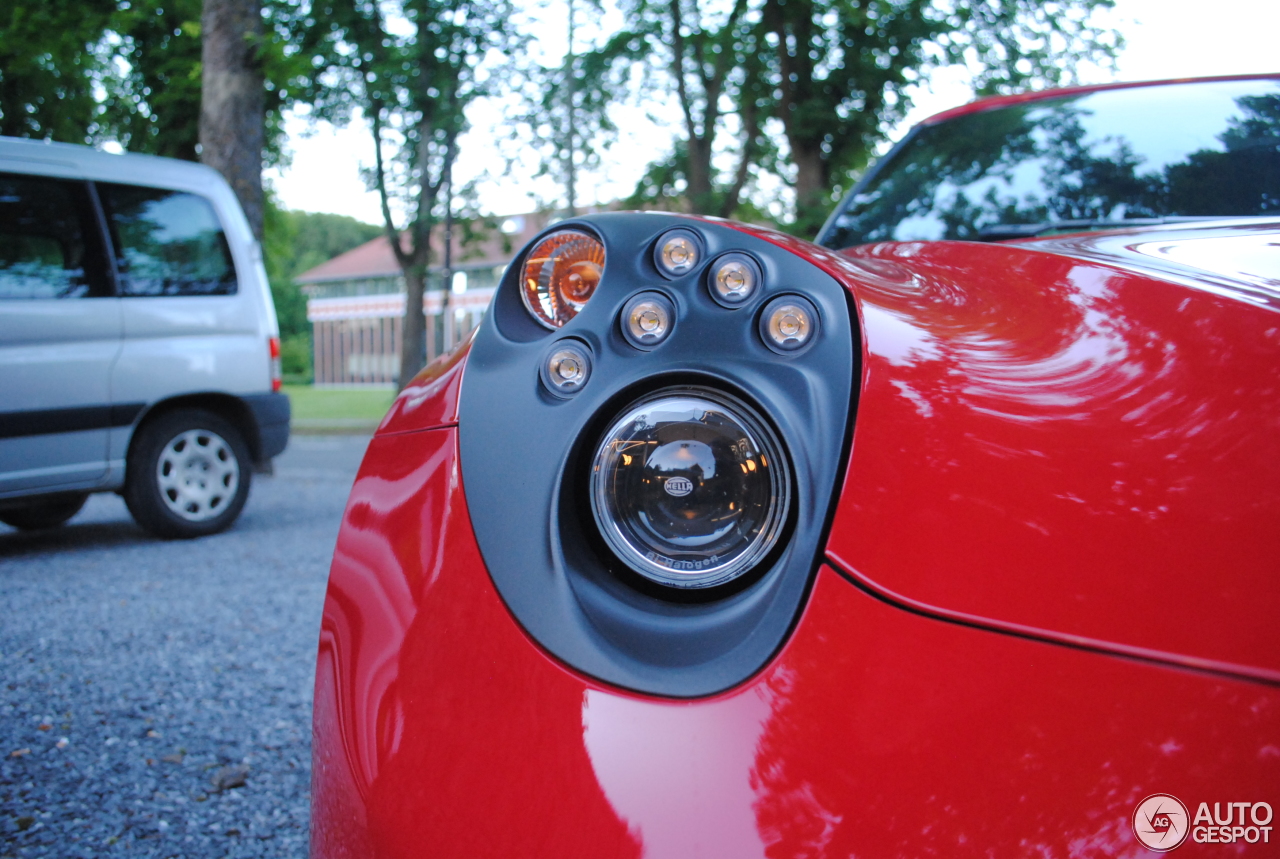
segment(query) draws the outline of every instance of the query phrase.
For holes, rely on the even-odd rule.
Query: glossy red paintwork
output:
[[[1270,78],[1280,79],[1280,75],[1267,75],[1263,74],[1163,79],[1143,82],[1125,82],[1068,87],[984,98],[937,113],[922,121],[920,125],[933,125],[960,116],[1020,103],[1107,90],[1199,82],[1245,80],[1254,80]]]
[[[952,617],[989,620],[1010,629],[1111,646],[1275,680],[1280,678],[1280,584],[1280,362],[1280,315],[1242,301],[1029,247],[937,242],[875,246],[848,252],[849,260],[864,269],[855,288],[863,320],[865,364],[849,470],[833,524],[828,554],[871,588],[904,604]]]
[[[471,337],[468,337],[458,348],[437,358],[426,366],[397,397],[378,428],[378,434],[402,432],[456,424],[459,392],[465,363],[470,349]]]
[[[547,657],[516,625],[490,583],[472,534],[458,471],[455,428],[375,437],[354,487],[339,538],[323,620],[315,699],[313,856],[605,857],[1020,856],[1140,856],[1128,822],[1136,801],[1151,793],[1170,792],[1189,804],[1264,800],[1280,807],[1280,690],[1274,686],[1085,651],[920,616],[876,599],[824,565],[792,639],[758,677],[716,698],[687,702],[653,700],[594,684]],[[1233,848],[1186,843],[1178,856],[1229,856]]]
[[[1086,232],[1018,240],[1028,246],[1081,259],[1092,259],[1138,272],[1216,292],[1274,310],[1280,310],[1280,219],[1273,216],[1207,223],[1199,222],[1166,225],[1156,228]]]

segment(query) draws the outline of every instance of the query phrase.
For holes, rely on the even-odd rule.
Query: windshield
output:
[[[993,239],[1143,219],[1214,218],[1280,213],[1280,80],[1203,82],[1109,90],[1022,103],[968,114],[917,129],[872,175],[849,195],[819,241],[833,249],[886,240]]]

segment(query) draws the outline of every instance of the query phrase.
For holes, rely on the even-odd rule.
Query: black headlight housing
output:
[[[843,286],[810,262],[761,238],[721,223],[653,213],[611,213],[555,225],[596,235],[605,246],[608,265],[589,301],[556,332],[533,320],[521,296],[519,259],[508,272],[472,345],[461,393],[459,427],[463,483],[478,544],[495,585],[516,618],[543,647],[573,667],[606,682],[645,692],[682,697],[712,694],[742,681],[759,669],[784,641],[811,581],[846,451],[858,354],[849,299]],[[761,314],[779,296],[798,296],[820,321],[805,348],[787,353],[766,342]],[[728,305],[714,291],[708,267],[730,253],[756,266],[761,283],[742,304]],[[587,353],[591,375],[570,396],[549,386],[547,364],[561,351],[560,343]],[[691,236],[700,260],[680,276],[658,269],[656,245],[674,229]],[[640,295],[671,315],[668,333],[655,343],[637,342],[633,310]]]

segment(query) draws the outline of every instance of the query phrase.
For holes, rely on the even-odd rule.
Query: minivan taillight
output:
[[[279,392],[282,388],[282,370],[280,341],[278,337],[269,337],[269,347],[271,388],[273,392]]]

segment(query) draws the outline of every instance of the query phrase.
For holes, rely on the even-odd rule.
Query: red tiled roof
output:
[[[452,263],[455,267],[473,267],[504,264],[551,220],[551,213],[528,213],[519,215],[496,218],[498,224],[515,220],[520,228],[509,234],[493,228],[482,238],[463,245],[464,225],[454,224]],[[395,277],[402,273],[386,235],[372,240],[313,268],[295,278],[295,283],[302,284]],[[432,232],[432,250],[431,269],[437,269],[442,265],[443,225],[438,223]]]

